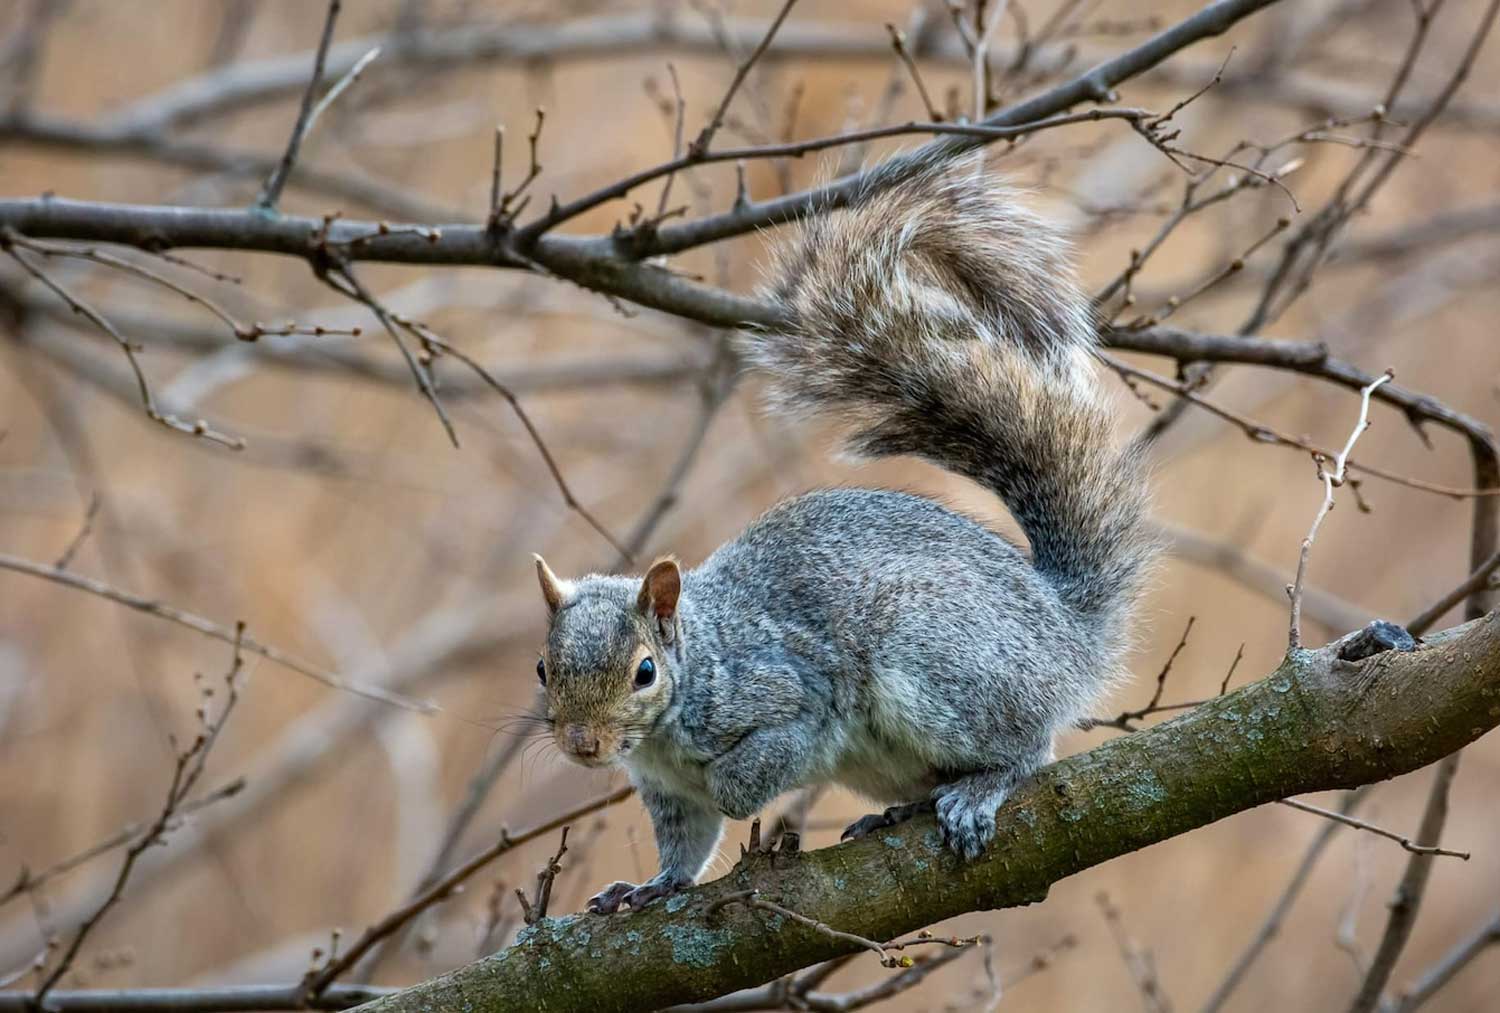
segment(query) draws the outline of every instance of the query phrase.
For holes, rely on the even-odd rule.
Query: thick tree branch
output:
[[[1500,617],[1491,616],[1430,638],[1427,645],[1411,653],[1385,652],[1359,663],[1340,662],[1337,647],[1294,651],[1268,678],[1210,702],[1180,718],[1069,758],[1044,770],[1001,809],[998,842],[978,861],[962,865],[944,850],[930,819],[921,819],[877,836],[797,856],[750,855],[724,878],[636,914],[549,919],[524,931],[514,946],[482,961],[367,1006],[370,1013],[459,1008],[475,1011],[585,1006],[600,1013],[651,1008],[721,995],[849,951],[852,945],[744,905],[721,905],[724,898],[751,888],[812,919],[872,939],[888,939],[964,912],[1036,902],[1066,876],[1249,808],[1290,795],[1356,786],[1408,772],[1452,754],[1500,722],[1488,705],[1500,683]]]

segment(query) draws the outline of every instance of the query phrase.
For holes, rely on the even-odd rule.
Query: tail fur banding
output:
[[[1058,230],[1022,204],[1015,192],[966,164],[953,169],[936,165],[892,185],[876,174],[869,190],[844,209],[808,218],[775,259],[770,295],[790,311],[795,323],[785,329],[745,332],[741,347],[748,361],[767,371],[773,405],[795,412],[829,414],[849,425],[851,449],[873,457],[911,453],[978,482],[1002,498],[1028,538],[1037,572],[1084,618],[1122,622],[1136,598],[1155,548],[1146,517],[1147,491],[1141,454],[1111,446],[1111,411],[1093,376],[1094,320],[1069,264],[1069,246]]]

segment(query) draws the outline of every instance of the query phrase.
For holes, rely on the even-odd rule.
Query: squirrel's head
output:
[[[539,555],[535,557],[537,574],[550,619],[549,633],[536,670],[545,695],[545,713],[557,746],[569,758],[585,766],[602,767],[617,762],[646,737],[673,699],[674,664],[681,633],[678,610],[682,581],[678,563],[669,557],[657,560],[642,579],[593,575],[574,582],[558,578]]]

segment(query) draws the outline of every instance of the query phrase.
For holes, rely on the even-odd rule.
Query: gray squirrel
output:
[[[662,871],[644,884],[613,883],[588,902],[594,912],[635,909],[692,883],[717,847],[725,818],[747,819],[789,789],[834,782],[891,807],[851,824],[844,837],[860,836],[934,809],[944,842],[964,859],[979,855],[996,833],[996,811],[1020,782],[1053,758],[1053,739],[1123,676],[1133,611],[1156,549],[1146,518],[1147,488],[1141,453],[1111,447],[1111,413],[1092,373],[1095,324],[1069,267],[1067,241],[1004,186],[966,163],[928,165],[912,176],[886,163],[846,208],[810,217],[775,255],[769,297],[796,323],[739,334],[741,356],[767,374],[775,407],[832,416],[850,426],[850,449],[867,456],[916,455],[975,481],[1002,499],[1026,535],[1031,552],[929,498],[895,491],[843,488],[811,492],[776,505],[693,570],[659,558],[642,577],[595,575],[565,581],[534,559],[551,623],[537,671],[554,740],[567,757],[589,767],[625,766],[651,817]]]

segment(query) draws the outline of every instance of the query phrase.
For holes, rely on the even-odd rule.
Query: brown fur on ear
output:
[[[549,616],[555,616],[558,611],[571,600],[574,592],[573,586],[570,582],[559,579],[539,554],[533,554],[540,587],[549,612]]]
[[[643,613],[655,619],[662,634],[670,641],[681,590],[681,571],[675,558],[663,557],[655,561],[644,576],[637,601],[637,608]]]

